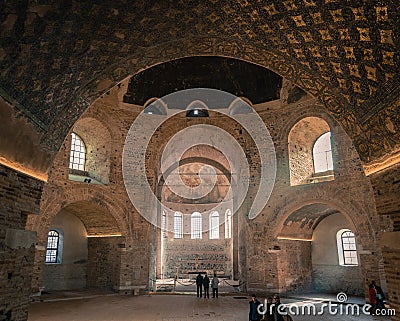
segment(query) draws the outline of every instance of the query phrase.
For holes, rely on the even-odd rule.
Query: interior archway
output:
[[[330,127],[325,120],[317,117],[305,117],[296,123],[291,129],[288,136],[289,152],[290,185],[292,186],[315,183],[332,180],[334,179],[334,174],[333,170],[322,171],[322,173],[318,173],[315,169],[315,162],[314,147],[317,140],[324,134],[330,132]],[[332,151],[329,156],[330,158],[330,164],[332,161]]]
[[[317,203],[337,210],[357,227],[356,237],[362,246],[360,257],[365,287],[384,267],[387,271],[390,305],[399,309],[397,266],[399,259],[399,185],[400,179],[399,74],[399,13],[396,1],[297,0],[260,2],[187,2],[101,1],[72,1],[7,1],[1,6],[2,66],[0,96],[0,205],[2,214],[0,238],[5,276],[0,281],[5,305],[0,312],[7,319],[26,320],[31,278],[36,282],[41,271],[33,263],[35,254],[43,259],[44,240],[54,218],[65,209],[85,227],[98,257],[106,256],[117,246],[121,253],[114,260],[123,262],[115,289],[125,293],[149,290],[155,254],[156,231],[131,202],[124,186],[121,170],[123,142],[130,125],[143,110],[142,99],[123,101],[130,81],[153,72],[145,83],[147,88],[158,87],[158,76],[165,67],[168,82],[173,76],[174,68],[186,61],[221,59],[234,66],[254,64],[253,70],[267,68],[283,78],[279,98],[266,102],[241,92],[239,84],[252,84],[257,90],[255,97],[266,94],[253,73],[246,73],[244,79],[229,67],[225,70],[233,92],[260,104],[254,108],[273,136],[279,165],[273,192],[257,218],[250,217],[251,205],[258,188],[265,180],[255,180],[264,151],[258,152],[250,134],[232,120],[218,116],[216,111],[204,109],[204,123],[218,125],[235,138],[242,148],[250,166],[249,192],[235,216],[239,216],[236,243],[237,267],[232,269],[249,289],[267,289],[276,292],[296,290],[296,282],[304,288],[311,285],[308,240],[299,235],[289,238],[295,232],[290,228],[293,224],[304,237],[313,236],[334,213],[319,221],[300,210]],[[320,183],[290,186],[288,166],[287,124],[306,115],[320,115],[331,125],[336,151],[335,180]],[[109,128],[111,146],[109,150],[111,175],[107,181],[105,171],[94,178],[105,183],[100,185],[68,180],[68,134],[82,115],[95,119],[90,125]],[[157,167],[159,149],[174,131],[203,120],[181,115],[168,123],[163,136],[154,138],[144,153],[147,179],[153,191],[157,189],[160,176]],[[225,73],[213,74],[218,68],[206,68],[206,75],[199,84],[211,84]],[[83,200],[95,204],[88,215],[69,205]],[[106,230],[122,232],[124,238],[110,245]],[[178,77],[184,86],[197,66],[192,65]],[[285,218],[295,212],[306,217],[303,225],[294,219],[290,226]],[[227,115],[233,118],[244,111],[233,105]],[[105,218],[104,225],[96,224],[94,213],[98,210]],[[113,282],[103,274],[97,281],[107,287]],[[324,217],[326,208],[315,205],[312,209]],[[168,108],[161,103],[156,110],[162,115]],[[195,156],[185,164],[178,164],[187,170],[193,163]],[[280,227],[284,233],[277,240],[275,231]],[[146,179],[136,184],[139,194]],[[287,251],[289,260],[283,261],[282,251]],[[166,91],[176,90],[172,80]],[[107,169],[107,158],[99,155]],[[88,204],[80,203],[78,207],[88,209]],[[189,185],[198,181],[185,179]]]
[[[177,170],[179,177],[169,177],[172,169],[165,172],[159,183],[160,198],[162,203],[169,209],[165,211],[166,223],[166,233],[160,234],[160,238],[158,253],[159,269],[157,273],[158,278],[165,279],[176,277],[187,279],[193,279],[198,272],[212,274],[216,273],[223,278],[233,279],[233,251],[232,232],[228,238],[225,234],[226,224],[232,224],[232,217],[229,222],[225,220],[225,211],[233,211],[233,201],[230,171],[224,166],[229,166],[228,161],[221,152],[210,146],[204,145],[197,145],[187,150],[177,164],[170,165]],[[179,195],[179,189],[182,183],[188,188],[196,189],[201,186],[208,191],[204,193],[200,190],[195,192],[206,195],[192,199],[185,198]],[[209,166],[215,174],[216,180],[212,188],[208,190],[207,174],[204,177],[205,181],[199,179],[199,173]],[[218,214],[218,235],[212,235],[211,226],[211,214]],[[193,235],[194,227],[193,214],[198,215],[201,223],[200,230],[200,235]],[[180,214],[180,221],[182,232],[181,238],[175,234],[176,226],[176,213]],[[224,211],[219,212],[214,209],[217,203]],[[231,225],[230,231],[234,230]],[[212,247],[213,251],[208,250]]]
[[[63,236],[60,261],[55,263],[46,263],[46,250],[41,254],[37,252],[37,267],[43,266],[41,286],[48,292],[64,290],[81,290],[87,288],[99,288],[111,290],[119,284],[119,278],[115,272],[120,270],[121,255],[120,244],[124,239],[114,217],[104,208],[90,201],[81,201],[68,204],[54,217],[46,232],[53,230],[59,231]]]
[[[348,212],[345,217],[338,209],[323,203],[315,203],[300,207],[287,216],[277,237],[280,242],[280,252],[278,258],[281,268],[280,273],[291,275],[290,279],[286,278],[284,283],[280,285],[281,289],[286,292],[310,291],[328,293],[336,293],[343,292],[355,295],[362,295],[364,291],[364,279],[361,260],[357,251],[358,264],[345,266],[340,263],[338,251],[337,232],[344,229],[351,230],[356,236],[357,248],[362,248],[359,238],[359,232],[353,222],[348,220]]]

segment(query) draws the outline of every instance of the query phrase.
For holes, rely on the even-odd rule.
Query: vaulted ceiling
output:
[[[226,1],[130,1],[126,0],[82,1],[62,0],[26,1],[3,1],[0,5],[1,37],[0,62],[1,66],[0,87],[1,96],[14,106],[20,116],[29,119],[43,135],[41,142],[48,150],[57,150],[69,129],[87,107],[101,95],[127,77],[157,64],[190,56],[225,56],[253,62],[270,69],[295,83],[300,87],[320,99],[330,114],[338,120],[350,136],[364,162],[376,159],[400,146],[400,79],[400,37],[400,7],[397,0],[348,0]]]

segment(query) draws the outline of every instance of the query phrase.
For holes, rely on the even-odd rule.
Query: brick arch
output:
[[[29,229],[37,231],[38,241],[45,241],[49,227],[57,214],[63,209],[74,203],[83,202],[92,202],[104,208],[115,220],[120,232],[123,236],[128,238],[131,234],[129,227],[127,214],[128,210],[116,200],[105,194],[100,191],[94,190],[93,187],[85,187],[79,188],[74,187],[73,192],[69,193],[67,192],[60,196],[60,198],[49,200],[47,204],[42,204],[41,213],[34,222],[29,223]]]
[[[211,157],[197,156],[189,155],[189,157],[184,157],[169,166],[163,174],[158,179],[156,184],[157,188],[156,195],[161,199],[163,199],[163,194],[168,187],[168,185],[165,185],[165,179],[170,175],[172,171],[180,166],[195,163],[199,163],[210,166],[216,169],[221,172],[224,176],[226,181],[230,186],[224,198],[231,194],[231,195],[236,193],[236,181],[234,176],[231,176],[231,170],[225,166],[229,166],[229,164],[223,164],[222,160],[217,160]],[[215,188],[218,188],[218,182],[216,182]],[[182,196],[180,200],[185,200]],[[208,194],[203,197],[207,198]]]
[[[172,171],[182,165],[184,165],[192,163],[196,163],[196,162],[204,164],[209,165],[216,168],[221,171],[228,180],[234,180],[228,167],[227,169],[226,166],[220,162],[214,159],[207,157],[197,156],[199,157],[193,156],[191,157],[186,157],[179,160],[169,166],[165,172],[164,175],[158,178],[157,185],[162,184],[166,181],[164,177],[168,177]]]
[[[225,126],[221,127],[221,122],[211,117],[208,119],[207,124],[220,127],[233,137],[239,144],[242,148],[249,164],[249,169],[250,179],[248,191],[242,206],[246,203],[246,199],[250,199],[251,195],[255,195],[257,193],[260,183],[260,178],[255,167],[259,166],[257,165],[251,166],[254,164],[260,164],[260,157],[258,151],[255,155],[251,152],[253,149],[257,149],[255,142],[251,136],[243,126],[235,120],[223,114],[223,117]],[[157,181],[156,174],[161,162],[162,151],[164,150],[165,146],[174,134],[188,126],[185,120],[186,118],[179,117],[179,113],[163,123],[152,137],[147,147],[146,154],[150,157],[146,157],[146,169],[147,179],[150,186],[157,186]],[[243,129],[242,139],[235,129]],[[213,111],[210,111],[210,115],[217,112]],[[162,135],[157,131],[162,130]],[[159,195],[159,190],[155,192]]]
[[[49,129],[55,135],[45,135],[41,143],[48,146],[53,145],[56,149],[64,138],[66,130],[63,126],[71,126],[73,122],[77,120],[87,107],[103,94],[126,78],[143,70],[162,63],[181,58],[193,56],[220,56],[239,59],[265,67],[292,81],[298,86],[312,95],[320,98],[328,112],[338,120],[353,139],[359,136],[364,136],[356,117],[350,109],[346,107],[345,101],[335,88],[331,88],[327,82],[319,78],[310,70],[301,65],[297,64],[295,60],[286,56],[270,47],[257,45],[247,41],[242,41],[236,38],[209,37],[192,37],[164,43],[151,47],[141,48],[121,62],[111,66],[91,81],[87,83],[78,90],[71,103],[53,122]],[[66,123],[61,122],[66,113],[71,115]],[[352,122],[343,121],[350,118]],[[357,125],[353,126],[355,120]]]
[[[276,238],[282,230],[285,222],[294,212],[306,206],[316,204],[323,204],[342,214],[354,228],[355,233],[360,244],[362,244],[364,249],[372,248],[372,242],[368,239],[369,235],[373,237],[375,243],[375,231],[372,226],[371,222],[368,218],[368,214],[363,209],[352,204],[345,204],[339,201],[319,198],[303,197],[302,201],[288,200],[287,205],[278,209],[275,214],[275,221],[276,223],[272,233]]]
[[[303,105],[310,104],[307,112],[299,114],[295,114],[295,117],[288,118],[283,124],[278,140],[283,142],[286,144],[288,141],[288,137],[291,131],[296,124],[303,119],[309,117],[315,117],[320,118],[328,124],[331,129],[335,125],[337,120],[333,117],[328,114],[323,110],[320,109],[324,107],[319,102],[314,100],[310,100],[303,103]]]
[[[90,173],[91,177],[105,184],[109,184],[110,166],[110,155],[112,148],[112,139],[110,126],[100,119],[90,115],[86,115],[80,118],[74,125],[71,131],[73,131],[81,137],[86,146],[85,172],[86,171]]]

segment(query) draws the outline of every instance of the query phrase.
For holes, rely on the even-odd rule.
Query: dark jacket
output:
[[[210,278],[209,280],[208,276],[205,276],[203,279],[203,286],[206,288],[208,288],[210,284]]]
[[[203,276],[200,274],[198,274],[196,278],[196,285],[201,286],[203,283]]]
[[[275,321],[275,318],[271,308],[272,303],[268,303],[266,304],[265,315],[263,317],[265,321]]]
[[[258,312],[258,307],[261,303],[256,299],[255,301],[251,300],[252,301],[249,301],[250,308],[249,315],[249,321],[257,321],[261,320],[261,316]]]
[[[283,316],[280,312],[283,312],[283,304],[280,302],[275,302],[275,305],[273,309],[273,313],[274,315],[275,321],[284,321],[284,317]]]

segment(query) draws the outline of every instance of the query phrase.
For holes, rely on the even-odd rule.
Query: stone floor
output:
[[[134,320],[143,321],[193,321],[208,320],[221,321],[248,320],[248,298],[242,295],[231,295],[221,296],[217,299],[211,299],[197,298],[194,294],[176,295],[171,294],[136,296],[102,295],[91,295],[87,295],[80,298],[76,295],[68,298],[67,295],[55,297],[47,302],[35,302],[30,305],[28,321],[130,321]],[[374,320],[389,321],[390,317],[375,317],[363,315],[359,316],[330,315],[326,313],[318,316],[293,316],[294,321],[337,321],[341,320],[360,321],[369,321]],[[300,305],[306,302],[320,305],[327,297],[309,295],[303,298],[295,297],[282,299],[284,304],[296,303]]]

